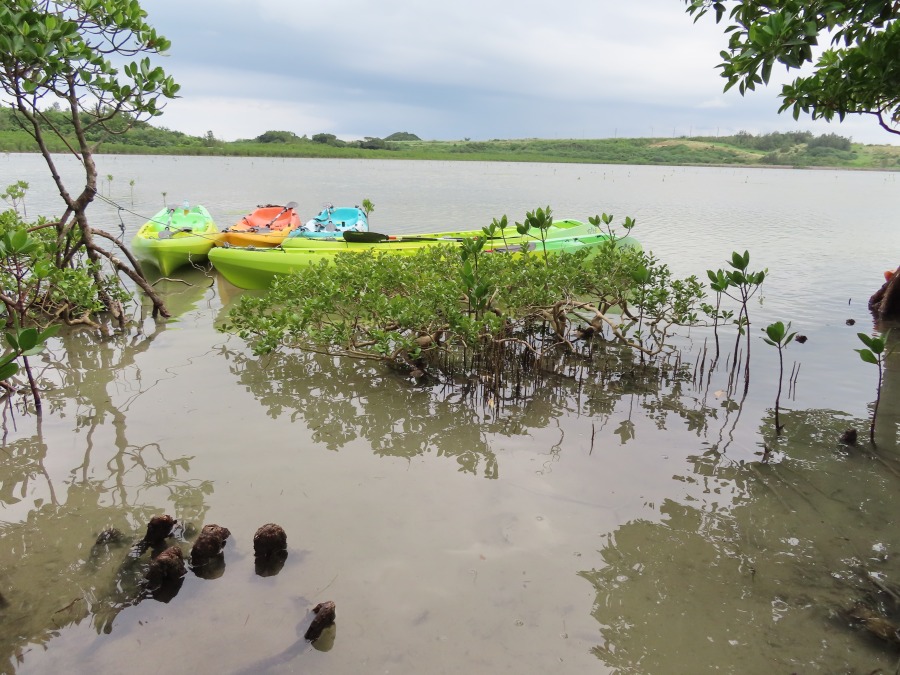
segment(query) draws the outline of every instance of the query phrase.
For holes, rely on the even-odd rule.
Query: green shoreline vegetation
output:
[[[900,146],[854,144],[851,139],[834,134],[813,135],[809,132],[776,132],[757,136],[744,132],[732,136],[712,137],[573,139],[496,139],[485,141],[460,140],[456,141],[422,140],[409,132],[398,132],[383,139],[371,137],[356,141],[342,141],[332,134],[320,133],[307,138],[288,131],[268,131],[255,138],[228,142],[217,139],[211,130],[205,136],[192,136],[139,121],[121,119],[121,135],[87,139],[102,142],[96,152],[107,154],[126,154],[321,158],[345,158],[617,164],[772,166],[778,167],[900,170]],[[0,152],[36,152],[35,140],[22,130],[12,110],[0,110]],[[58,129],[71,127],[68,114],[52,109],[44,113]],[[52,152],[68,152],[63,140],[47,136],[47,144]]]

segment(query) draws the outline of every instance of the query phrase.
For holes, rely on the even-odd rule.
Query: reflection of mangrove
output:
[[[366,438],[376,455],[411,458],[432,454],[455,459],[461,471],[493,478],[498,476],[497,458],[486,440],[489,435],[525,435],[534,429],[544,429],[565,412],[597,418],[600,428],[611,422],[620,427],[623,444],[635,436],[630,416],[639,410],[650,417],[660,429],[672,424],[672,416],[700,437],[718,412],[703,401],[685,394],[693,378],[687,367],[663,362],[639,363],[634,352],[626,349],[597,350],[593,355],[561,355],[543,360],[528,377],[506,378],[503,385],[490,378],[460,377],[419,385],[381,365],[296,352],[273,354],[259,358],[225,348],[221,352],[240,381],[275,418],[286,413],[294,420],[302,418],[313,432],[313,439],[335,450],[358,438]],[[625,420],[615,419],[624,402],[630,410]]]
[[[883,443],[888,447],[895,446],[900,436],[900,322],[884,323],[877,328],[887,333],[884,361],[884,370],[881,391],[881,401],[879,406],[878,421],[876,428],[876,439],[879,445]]]
[[[689,495],[683,503],[668,500],[660,507],[661,521],[634,520],[613,532],[600,552],[603,562],[578,574],[595,586],[596,598],[592,613],[600,625],[601,643],[592,651],[618,673],[695,672],[762,672],[773,667],[780,672],[895,672],[900,614],[900,562],[893,554],[900,545],[900,534],[896,527],[896,495],[900,482],[900,464],[894,451],[842,447],[837,439],[850,420],[833,410],[785,412],[791,433],[778,439],[778,458],[768,464],[733,462],[713,451],[692,458],[692,470],[682,477]],[[771,429],[771,419],[761,421],[761,434]]]
[[[143,579],[148,557],[130,558],[128,548],[141,523],[146,523],[157,509],[150,505],[130,504],[122,483],[126,473],[139,492],[158,486],[167,489],[181,519],[202,520],[205,509],[203,499],[211,490],[211,484],[177,478],[180,472],[189,470],[188,458],[168,460],[158,452],[159,462],[142,459],[140,449],[129,449],[96,468],[86,461],[72,471],[72,480],[61,490],[52,484],[44,467],[48,449],[39,435],[6,445],[4,470],[0,476],[0,502],[11,507],[35,489],[29,486],[39,480],[45,497],[37,499],[24,522],[0,525],[0,584],[8,604],[0,616],[0,659],[19,659],[25,645],[39,645],[51,639],[61,627],[91,618],[97,630],[109,632],[116,614],[146,597]],[[93,477],[95,469],[108,469],[107,476]],[[105,534],[92,546],[92,542],[102,530]],[[79,470],[91,478],[77,479]],[[161,599],[156,589],[150,596]],[[144,480],[134,481],[140,471]],[[115,532],[133,534],[120,537]]]
[[[85,331],[76,336],[68,335],[44,355],[41,376],[55,385],[46,390],[45,403],[58,419],[71,419],[73,441],[76,445],[68,480],[55,485],[47,466],[59,466],[61,459],[46,446],[38,420],[13,420],[11,408],[7,408],[6,425],[36,424],[35,433],[4,444],[0,482],[0,504],[21,514],[17,522],[0,523],[0,590],[7,603],[0,615],[0,662],[4,670],[13,668],[28,649],[46,643],[63,627],[90,619],[98,631],[110,631],[117,613],[147,597],[144,577],[149,557],[129,558],[128,547],[151,517],[161,509],[157,503],[142,503],[137,496],[162,492],[180,522],[203,522],[206,496],[212,492],[212,483],[188,478],[191,457],[172,457],[158,444],[135,445],[127,439],[127,412],[131,403],[154,384],[144,382],[135,358],[151,344],[152,336],[136,335],[105,339]],[[131,392],[123,403],[114,403],[124,392]],[[158,588],[150,597],[162,599]],[[73,448],[62,447],[61,452],[72,452]],[[99,533],[107,533],[95,543]]]
[[[170,278],[164,277],[160,278],[152,276],[153,272],[147,275],[156,291],[164,300],[172,318],[176,318],[194,309],[204,297],[211,297],[213,293],[210,289],[215,283],[215,277],[207,268],[193,267],[180,268],[176,275]],[[144,311],[148,316],[152,310],[152,303],[145,296],[143,306]]]

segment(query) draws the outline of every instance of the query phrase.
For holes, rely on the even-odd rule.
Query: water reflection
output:
[[[784,414],[790,433],[779,438],[779,460],[770,464],[734,462],[714,451],[692,457],[692,472],[675,478],[697,487],[683,503],[669,499],[660,507],[661,521],[633,520],[609,535],[600,553],[602,564],[578,573],[595,587],[594,617],[601,625],[602,642],[593,649],[596,656],[619,673],[669,672],[675,662],[680,672],[762,672],[775,666],[788,672],[815,669],[827,672],[851,672],[893,669],[897,659],[893,648],[852,626],[846,611],[879,592],[879,583],[895,589],[900,582],[900,565],[890,553],[900,548],[900,534],[895,527],[896,493],[900,480],[900,463],[892,452],[880,455],[868,448],[844,448],[836,440],[847,423],[861,424],[835,411],[815,410]],[[767,435],[774,420],[764,419],[759,433]]]
[[[273,419],[287,414],[293,422],[302,420],[312,431],[312,439],[335,451],[358,439],[365,439],[376,456],[411,459],[428,455],[453,459],[461,472],[493,479],[499,478],[499,462],[489,439],[496,435],[507,437],[521,436],[556,425],[563,411],[592,418],[595,430],[614,425],[623,445],[635,438],[636,430],[631,416],[649,416],[657,428],[679,423],[700,437],[718,413],[699,398],[685,395],[683,389],[693,378],[688,369],[677,365],[639,363],[631,351],[615,349],[587,357],[580,355],[545,360],[530,376],[502,386],[493,381],[474,377],[422,385],[379,364],[295,352],[277,353],[259,358],[223,346],[219,353],[243,387],[252,393]]]
[[[148,266],[146,270],[149,280],[159,294],[164,298],[172,319],[177,319],[197,307],[204,298],[211,299],[215,293],[213,289],[216,283],[216,276],[209,267],[202,267],[198,266],[182,268],[172,277],[160,277],[154,268]],[[152,309],[152,304],[148,299],[144,298],[143,310],[145,315],[149,314]],[[164,327],[166,323],[159,323],[160,327]]]
[[[131,543],[142,536],[149,518],[165,510],[184,522],[203,523],[207,508],[204,502],[214,489],[210,482],[190,477],[192,457],[173,452],[156,443],[137,444],[128,438],[128,414],[135,401],[156,384],[144,380],[139,358],[165,327],[150,332],[107,338],[88,331],[74,332],[60,338],[41,358],[39,376],[45,391],[44,425],[54,425],[52,438],[58,438],[63,427],[70,442],[49,447],[41,420],[31,416],[18,400],[4,409],[5,440],[14,429],[16,438],[3,444],[0,477],[0,506],[5,514],[0,529],[0,587],[5,603],[0,619],[0,671],[13,671],[28,651],[46,643],[64,627],[89,621],[98,633],[111,631],[117,614],[149,597],[166,602],[178,589],[173,586],[149,591],[142,580],[150,554],[139,558],[128,555]],[[97,541],[98,534],[115,531],[125,534]]]
[[[486,412],[477,412],[449,400],[439,400],[390,371],[378,366],[308,354],[274,354],[260,359],[224,347],[219,354],[229,362],[229,369],[266,409],[270,418],[288,414],[292,421],[303,420],[312,431],[312,439],[330,450],[338,450],[357,438],[365,438],[376,455],[410,459],[430,453],[455,460],[460,471],[494,478],[498,476],[497,458],[489,446],[487,436],[501,422],[494,420],[483,427],[482,419],[492,417]]]
[[[0,524],[0,579],[7,604],[0,616],[0,656],[12,662],[21,657],[26,646],[41,645],[56,635],[60,628],[90,618],[97,631],[110,632],[116,614],[147,597],[141,578],[148,558],[138,559],[128,556],[130,545],[150,517],[159,512],[159,506],[130,499],[125,489],[125,477],[137,494],[157,488],[165,489],[173,499],[171,507],[180,519],[202,520],[206,509],[202,500],[213,488],[206,483],[181,477],[190,470],[189,457],[167,458],[157,449],[151,455],[141,448],[128,447],[105,462],[90,463],[90,452],[86,453],[64,484],[54,485],[44,466],[48,451],[41,432],[5,446],[10,461],[0,476],[0,499],[4,507],[27,500],[31,503],[24,520]],[[94,544],[99,534],[110,527],[127,534],[123,539]]]

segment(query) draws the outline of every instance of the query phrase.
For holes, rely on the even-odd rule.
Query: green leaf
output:
[[[877,357],[871,351],[867,349],[856,349],[860,356],[863,361],[873,364],[877,365],[878,361]]]
[[[12,362],[0,365],[0,382],[8,379],[17,373],[19,369],[18,364]]]
[[[779,344],[785,335],[785,325],[779,321],[768,326],[764,329],[770,340],[771,340]]]
[[[876,338],[865,333],[859,332],[858,331],[857,335],[860,340],[870,349],[874,350]]]
[[[21,330],[18,337],[19,348],[24,352],[26,352],[34,348],[38,345],[38,331],[34,328],[27,328]]]

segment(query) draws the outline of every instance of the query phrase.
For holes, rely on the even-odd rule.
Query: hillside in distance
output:
[[[268,131],[255,138],[228,142],[216,139],[211,131],[204,136],[193,136],[138,121],[130,130],[104,138],[96,134],[88,140],[100,143],[97,153],[129,154],[392,159],[591,163],[602,164],[715,165],[803,167],[825,167],[857,169],[900,170],[900,146],[859,144],[836,134],[814,135],[806,131],[755,135],[743,132],[730,136],[712,137],[571,139],[422,140],[412,132],[396,132],[384,138],[368,137],[361,140],[344,141],[329,133],[299,136],[289,131]],[[35,142],[18,124],[13,111],[0,108],[0,152],[37,152]],[[60,130],[72,129],[65,113],[50,109],[44,113]],[[66,145],[56,138],[47,138],[52,152],[67,152]]]

